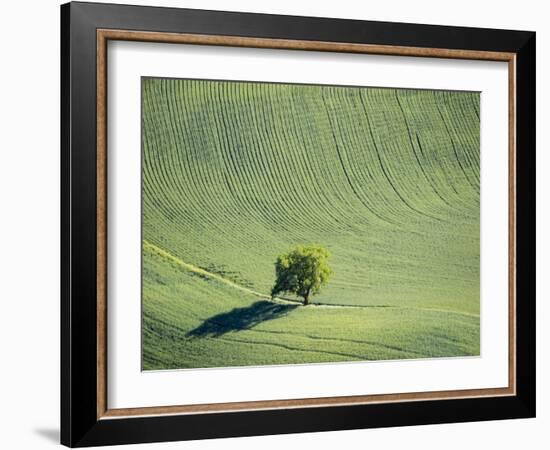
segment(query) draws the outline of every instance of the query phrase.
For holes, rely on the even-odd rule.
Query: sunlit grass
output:
[[[143,79],[143,301],[144,323],[143,359],[145,368],[200,367],[479,355],[479,94],[468,93],[175,80]],[[346,306],[341,308],[299,307],[241,330],[230,325],[233,309],[247,316],[273,285],[275,256],[298,244],[318,244],[330,250],[333,275],[328,285],[312,302]],[[222,324],[223,333],[188,334],[209,319],[214,331],[217,315],[229,323]],[[256,306],[263,315],[279,311]]]

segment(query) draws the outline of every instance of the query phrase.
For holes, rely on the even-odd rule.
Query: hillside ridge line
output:
[[[271,296],[240,285],[217,274],[208,271],[204,269],[184,261],[165,250],[155,245],[144,239],[143,242],[143,248],[147,248],[168,259],[187,270],[216,280],[229,286],[247,293],[263,298],[274,303],[295,304],[302,304],[297,300],[292,300],[279,297],[272,298]],[[406,307],[391,305],[373,305],[369,306],[351,305],[343,305],[316,303],[312,303],[308,306],[314,307],[329,308],[382,308],[405,309],[413,309],[462,315],[472,317],[480,317],[477,314],[432,308],[422,308]]]

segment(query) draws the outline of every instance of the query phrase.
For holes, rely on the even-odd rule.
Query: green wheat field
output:
[[[474,356],[480,354],[480,93],[243,82],[142,78],[142,363],[145,370]],[[331,254],[332,277],[308,307],[300,305],[298,297],[270,298],[276,256],[298,245],[323,245]]]

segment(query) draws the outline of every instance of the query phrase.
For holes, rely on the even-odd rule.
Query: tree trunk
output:
[[[310,290],[308,290],[304,296],[304,306],[307,306],[309,304],[309,300]]]

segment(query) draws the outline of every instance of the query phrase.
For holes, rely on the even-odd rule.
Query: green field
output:
[[[394,359],[480,355],[479,260],[479,93],[143,78],[142,82],[143,156],[143,369],[162,369]],[[269,300],[276,256],[297,244],[319,244],[330,251],[333,274],[329,283],[307,308],[290,298]]]

